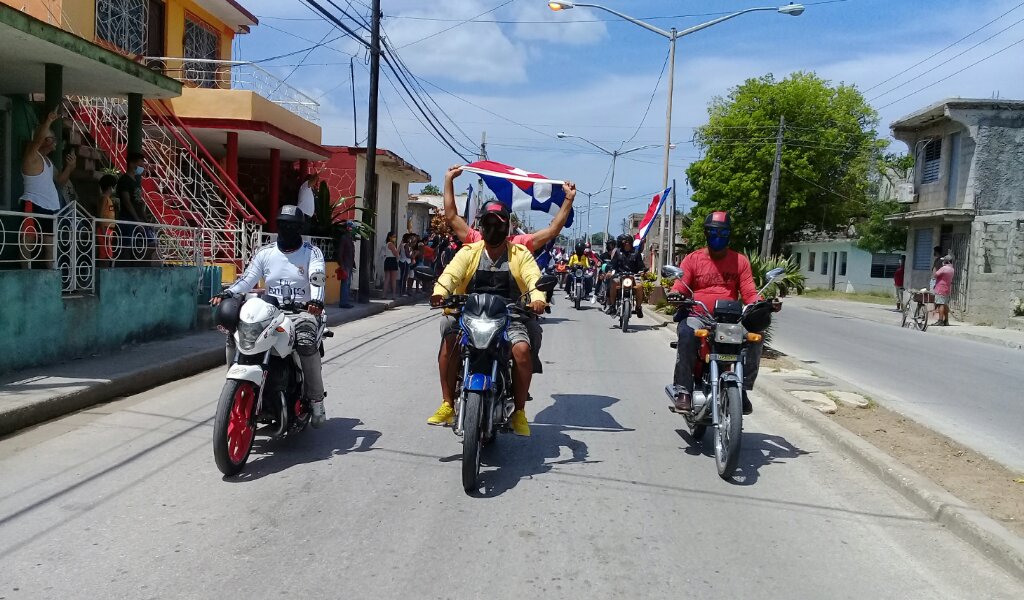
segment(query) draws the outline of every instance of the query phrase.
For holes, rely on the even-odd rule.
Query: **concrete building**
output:
[[[956,271],[951,307],[958,315],[972,320],[1006,325],[1013,294],[1024,295],[1024,284],[1017,281],[1024,273],[1024,264],[1014,256],[1017,249],[1010,245],[1010,234],[1021,222],[1017,214],[1024,209],[1024,100],[947,99],[917,111],[890,124],[894,137],[905,143],[915,158],[914,180],[898,196],[909,204],[908,212],[890,217],[904,222],[909,226],[907,245],[907,287],[926,288],[932,272],[934,247],[953,255]]]
[[[833,237],[795,242],[789,246],[789,256],[800,268],[806,279],[806,287],[810,289],[825,289],[847,293],[864,292],[882,293],[894,295],[893,276],[898,266],[901,253],[871,253],[857,247],[855,238]]]

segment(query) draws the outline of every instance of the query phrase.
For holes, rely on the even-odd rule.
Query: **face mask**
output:
[[[280,223],[277,240],[277,245],[280,250],[285,251],[292,251],[300,247],[302,243],[301,232],[301,225],[294,223]]]
[[[705,232],[709,248],[714,251],[721,251],[726,249],[729,243],[730,233],[728,230],[710,229]]]
[[[140,176],[145,172],[145,168],[142,166],[137,166],[135,169],[135,173]]]
[[[482,225],[481,235],[488,246],[496,246],[505,241],[508,235],[508,227],[500,223],[488,223]]]

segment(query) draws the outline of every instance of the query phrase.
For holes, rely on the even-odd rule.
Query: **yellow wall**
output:
[[[182,95],[170,100],[174,113],[180,117],[234,119],[266,122],[314,144],[321,144],[321,128],[282,107],[251,91],[241,90],[194,88],[187,88],[182,89]]]
[[[95,0],[0,0],[0,2],[26,13],[35,18],[68,31],[86,39],[92,41],[95,34]]]
[[[203,9],[190,0],[167,0],[165,7],[165,31],[166,47],[164,56],[174,57],[183,56],[184,52],[183,44],[184,40],[185,19],[188,13],[198,18],[218,31],[220,38],[220,60],[232,60],[231,52],[232,44],[235,33],[231,28]],[[176,61],[169,61],[167,66],[172,76],[181,65]]]

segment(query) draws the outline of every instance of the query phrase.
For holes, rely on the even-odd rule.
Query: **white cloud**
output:
[[[547,42],[554,44],[583,45],[596,43],[607,38],[607,29],[604,22],[579,22],[595,20],[596,16],[594,12],[584,8],[556,12],[551,10],[542,2],[529,2],[515,4],[516,9],[513,13],[513,19],[519,21],[541,21],[541,23],[519,23],[515,25],[514,34],[518,39]],[[547,22],[559,22],[563,25],[552,25]]]

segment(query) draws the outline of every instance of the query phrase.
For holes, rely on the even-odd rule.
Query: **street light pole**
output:
[[[610,222],[613,199],[615,174],[616,161],[619,154],[617,151],[612,153],[611,178],[611,186],[609,190],[609,200],[606,219],[605,234],[604,239],[606,243],[609,238],[610,234]]]
[[[670,159],[670,146],[672,127],[673,97],[674,89],[674,68],[677,32],[674,26],[671,30],[668,72],[668,92],[666,114],[666,125],[662,191],[668,187]],[[664,213],[666,212],[662,209],[661,214],[659,233],[659,251],[666,257],[661,263],[669,264],[671,256],[665,250],[664,240],[666,231]],[[659,264],[652,260],[652,265]]]
[[[801,4],[791,4],[775,7],[758,7],[745,9],[678,31],[673,27],[669,32],[641,20],[600,5],[567,1],[550,1],[546,3],[552,11],[568,10],[577,7],[587,7],[602,10],[612,14],[668,39],[670,43],[669,73],[666,127],[666,143],[663,176],[663,189],[668,188],[668,178],[670,154],[672,103],[674,88],[673,76],[674,72],[675,44],[677,39],[745,14],[762,11],[775,11],[781,14],[793,16],[800,16],[806,8]],[[663,242],[666,228],[664,215],[665,207],[661,208],[661,225],[659,229],[659,245]]]

